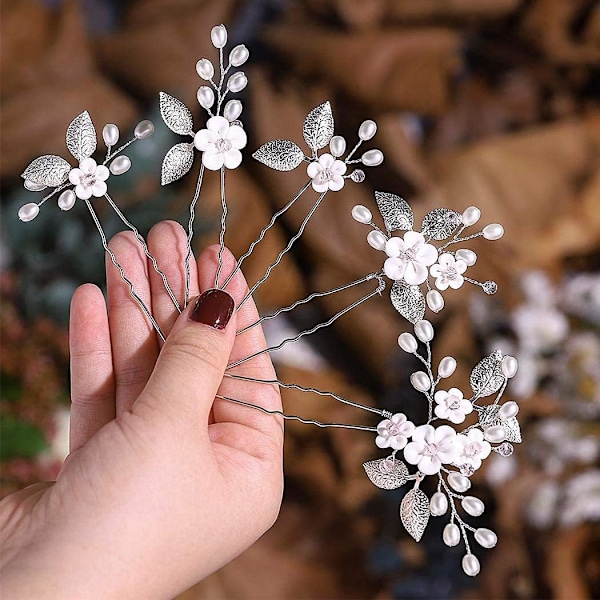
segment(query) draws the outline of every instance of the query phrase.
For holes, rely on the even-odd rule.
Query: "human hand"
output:
[[[246,302],[223,330],[190,320],[194,302],[178,317],[158,274],[152,269],[132,233],[117,234],[110,245],[137,290],[168,337],[162,350],[155,333],[111,263],[107,264],[108,312],[100,289],[89,284],[79,287],[72,300],[70,330],[72,406],[70,440],[71,452],[55,482],[37,484],[5,498],[0,505],[0,524],[2,532],[2,598],[89,598],[171,598],[233,559],[255,541],[275,522],[280,506],[283,487],[282,457],[283,429],[281,418],[215,398],[216,392],[268,408],[281,410],[279,390],[272,386],[223,378],[226,365],[266,347],[260,326],[235,337],[236,331],[258,319],[254,302]],[[185,231],[175,222],[161,222],[151,230],[147,242],[178,298],[182,298],[185,278],[182,264],[187,251]],[[212,247],[203,252],[191,274],[191,297],[213,287],[217,265],[217,248]],[[235,368],[235,374],[274,380],[274,371],[267,353]],[[237,304],[246,295],[247,285],[240,271],[226,288]],[[223,275],[227,276],[236,264],[231,254],[225,251]]]

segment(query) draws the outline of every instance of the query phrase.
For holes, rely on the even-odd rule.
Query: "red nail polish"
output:
[[[194,308],[189,317],[191,321],[205,324],[222,331],[227,325],[233,313],[235,306],[233,298],[225,291],[218,289],[209,289],[200,295],[197,299]]]

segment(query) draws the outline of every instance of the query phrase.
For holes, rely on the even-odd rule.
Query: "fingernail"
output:
[[[235,306],[234,300],[228,293],[218,289],[210,289],[201,294],[197,299],[194,308],[189,317],[191,321],[205,324],[222,331],[227,325],[233,313]]]

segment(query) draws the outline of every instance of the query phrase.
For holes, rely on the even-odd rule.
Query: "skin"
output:
[[[236,337],[235,332],[259,318],[253,302],[247,302],[222,332],[188,319],[193,303],[179,317],[163,286],[131,233],[120,233],[110,243],[138,293],[149,306],[168,338],[163,348],[111,263],[106,263],[108,307],[100,290],[89,283],[78,288],[71,303],[70,339],[72,404],[70,441],[71,451],[56,481],[37,484],[9,496],[0,503],[2,598],[51,599],[171,598],[238,556],[272,526],[279,512],[283,488],[283,427],[280,418],[214,398],[219,393],[274,409],[281,409],[281,398],[276,387],[222,378],[227,364],[266,347],[260,326]],[[186,237],[182,228],[174,222],[161,222],[150,231],[147,242],[178,298],[183,297]],[[192,266],[191,296],[214,286],[218,247],[209,247]],[[271,380],[275,374],[267,353],[236,368],[233,372]],[[226,289],[238,304],[248,289],[242,274],[238,272]],[[236,262],[226,250],[222,275],[227,276]]]

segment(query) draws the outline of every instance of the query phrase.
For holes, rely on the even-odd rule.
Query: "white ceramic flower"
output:
[[[457,434],[455,442],[458,451],[454,461],[457,466],[461,467],[466,464],[476,470],[481,466],[482,460],[486,458],[490,455],[491,449],[490,443],[485,440],[483,432],[478,429],[470,429],[467,434]]]
[[[427,279],[429,266],[436,262],[438,255],[436,248],[432,245],[425,242],[424,236],[419,232],[409,231],[404,234],[403,239],[398,237],[392,237],[386,242],[385,251],[389,258],[384,262],[384,272],[391,279],[398,281],[403,279],[410,285],[420,285]]]
[[[462,274],[466,271],[467,265],[465,261],[461,259],[457,259],[451,254],[445,253],[439,256],[438,263],[431,266],[430,271],[431,276],[435,278],[435,284],[438,289],[443,291],[450,287],[453,289],[459,289],[464,283],[464,278]]]
[[[96,197],[101,197],[107,192],[107,184],[105,183],[108,178],[110,173],[108,168],[103,165],[98,165],[94,159],[88,157],[81,161],[78,168],[72,169],[69,173],[69,180],[75,187],[75,195],[81,199],[86,200],[92,196]]]
[[[435,428],[430,425],[421,425],[415,429],[412,435],[412,440],[404,449],[404,457],[408,463],[418,466],[419,471],[426,475],[432,475],[439,472],[442,463],[453,463],[457,454],[457,448],[455,445],[456,433],[454,429],[449,426],[445,425]]]
[[[405,447],[416,426],[402,413],[396,413],[390,419],[386,419],[380,422],[377,427],[377,432],[376,445],[381,448],[391,448],[395,450],[400,450]]]
[[[473,411],[473,407],[471,402],[463,397],[463,392],[457,388],[452,388],[448,391],[439,390],[435,393],[434,398],[437,405],[434,411],[437,417],[448,420],[456,424],[464,422],[465,416]]]
[[[347,167],[343,161],[337,160],[329,153],[323,153],[317,160],[310,163],[307,168],[307,175],[312,178],[312,186],[314,190],[320,193],[324,192],[328,190],[335,191],[341,190],[344,186],[345,181],[343,177],[346,171]]]
[[[247,136],[243,128],[238,125],[233,125],[225,118],[221,116],[216,116],[208,119],[206,128],[197,132],[194,139],[194,146],[202,152],[202,162],[207,169],[216,171],[224,166],[229,169],[235,169],[241,164],[242,158],[241,150],[246,146]]]

